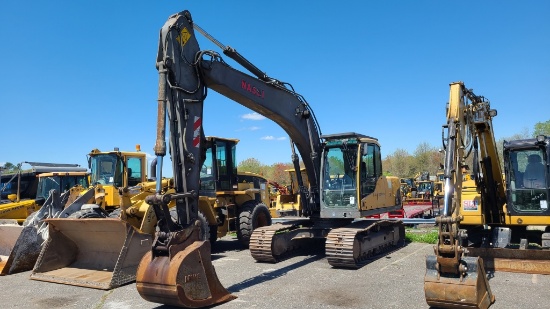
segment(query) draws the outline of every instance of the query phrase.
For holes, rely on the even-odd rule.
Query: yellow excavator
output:
[[[145,199],[153,208],[158,219],[158,230],[151,250],[146,253],[139,265],[136,278],[136,286],[139,293],[146,300],[164,304],[192,308],[209,306],[236,298],[223,287],[217,277],[210,258],[210,241],[200,240],[200,224],[198,220],[198,208],[200,184],[200,170],[204,159],[200,151],[205,141],[202,124],[204,99],[209,88],[274,121],[288,133],[291,140],[292,160],[295,170],[300,170],[299,160],[301,156],[310,186],[305,186],[300,173],[296,173],[304,218],[289,223],[260,227],[252,232],[249,248],[253,258],[263,262],[275,262],[298,246],[303,239],[321,239],[326,241],[327,260],[334,267],[358,268],[372,256],[404,244],[404,228],[401,221],[379,220],[354,220],[366,216],[402,209],[399,178],[383,176],[380,144],[376,138],[352,132],[326,135],[322,135],[312,109],[302,96],[294,91],[292,86],[268,76],[233,49],[222,45],[194,23],[188,10],[170,16],[160,32],[159,46],[156,63],[159,74],[157,133],[155,154],[160,165],[166,153],[166,125],[169,124],[169,140],[175,190],[175,194],[163,194],[161,188]],[[223,52],[257,77],[246,74],[228,66],[217,52],[201,51],[195,36],[195,29],[222,48]],[[172,221],[168,205],[172,201],[176,202],[177,220]],[[157,178],[161,177],[160,167]]]
[[[485,269],[542,274],[550,274],[550,231],[550,212],[547,201],[549,196],[550,180],[549,166],[550,158],[550,139],[542,134],[532,139],[505,141],[503,155],[504,169],[501,165],[494,137],[492,120],[497,114],[485,97],[476,95],[461,82],[450,84],[450,97],[447,109],[447,122],[443,127],[446,132],[445,147],[444,178],[445,186],[442,214],[435,219],[439,229],[439,240],[434,248],[435,254],[426,258],[426,272],[424,286],[426,302],[431,306],[449,308],[488,308],[496,300],[490,288]],[[466,163],[469,156],[473,156],[473,179],[464,180],[463,173],[469,168]]]

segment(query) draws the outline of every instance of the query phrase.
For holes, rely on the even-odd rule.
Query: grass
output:
[[[407,241],[411,242],[415,242],[432,244],[436,244],[438,239],[438,232],[436,231],[420,231],[406,230],[405,237]]]

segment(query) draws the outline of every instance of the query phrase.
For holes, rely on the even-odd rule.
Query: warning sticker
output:
[[[478,209],[478,201],[474,200],[464,200],[463,203],[463,210],[466,211],[477,211]]]
[[[184,27],[180,32],[180,33],[176,39],[180,44],[182,48],[185,45],[191,36],[191,35],[186,27]]]

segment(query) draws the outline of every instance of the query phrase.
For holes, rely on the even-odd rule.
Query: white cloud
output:
[[[275,138],[277,137],[271,136],[265,136],[260,138],[262,140],[275,140],[279,141],[286,140],[286,137],[285,136],[279,137]]]
[[[267,118],[259,114],[254,112],[254,113],[245,114],[241,116],[242,119],[251,120],[263,120]]]

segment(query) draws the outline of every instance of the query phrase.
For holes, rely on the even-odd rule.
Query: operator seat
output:
[[[525,171],[523,177],[523,181],[524,187],[531,188],[545,188],[545,166],[541,162],[541,157],[537,154],[533,154],[528,156],[528,163]]]

